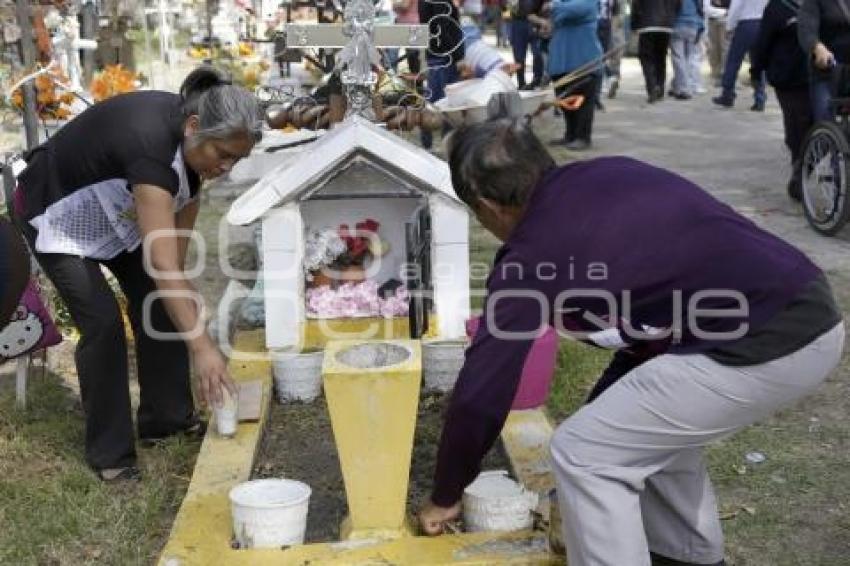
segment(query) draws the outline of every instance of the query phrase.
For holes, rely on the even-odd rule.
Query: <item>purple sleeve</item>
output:
[[[448,408],[437,458],[434,487],[431,498],[436,505],[447,507],[457,503],[461,499],[463,491],[479,473],[481,460],[497,439],[505,422],[517,390],[523,366],[537,330],[541,327],[542,317],[538,301],[541,297],[527,281],[508,280],[491,275],[483,318],[477,333],[469,349]],[[516,296],[517,291],[528,294],[536,294],[537,298]],[[503,332],[523,333],[527,336],[502,336]],[[497,263],[494,274],[500,270]]]

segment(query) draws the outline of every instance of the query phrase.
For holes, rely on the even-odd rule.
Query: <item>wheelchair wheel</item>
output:
[[[850,205],[848,205],[848,183],[850,183],[850,143],[844,130],[837,124],[830,122],[819,122],[810,130],[804,143],[802,162],[802,203],[806,217],[812,227],[822,234],[831,236],[839,232],[850,217]]]

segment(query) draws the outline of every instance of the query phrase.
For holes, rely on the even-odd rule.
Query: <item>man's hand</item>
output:
[[[445,524],[459,517],[461,512],[461,501],[450,507],[440,507],[428,501],[420,511],[418,517],[421,531],[428,536],[435,536],[443,533]]]
[[[214,345],[210,344],[193,353],[193,359],[198,379],[198,393],[202,404],[206,406],[218,406],[223,402],[222,387],[226,388],[235,397],[237,389],[228,372],[226,359]]]
[[[814,65],[821,70],[826,70],[832,67],[835,63],[834,55],[824,44],[819,42],[815,47],[813,51]]]

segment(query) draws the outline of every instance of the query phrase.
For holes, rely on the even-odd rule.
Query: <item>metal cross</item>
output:
[[[347,116],[357,114],[375,120],[371,102],[373,88],[377,79],[372,67],[380,62],[376,48],[427,48],[429,43],[428,25],[375,25],[375,7],[372,0],[348,0],[343,11],[344,21],[343,25],[327,24],[286,24],[287,47],[294,48],[321,47],[326,48],[341,48],[336,59],[336,68],[339,72],[348,101]]]

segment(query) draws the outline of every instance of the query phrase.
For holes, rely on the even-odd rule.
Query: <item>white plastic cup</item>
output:
[[[241,548],[277,548],[294,545],[303,544],[306,530],[307,518],[311,488],[305,483],[287,479],[260,479],[244,482],[234,487],[229,494],[231,505],[234,537]]]
[[[238,395],[231,395],[229,391],[223,387],[222,390],[222,402],[214,408],[214,413],[217,433],[221,436],[228,438],[232,437],[236,434],[238,425]]]

